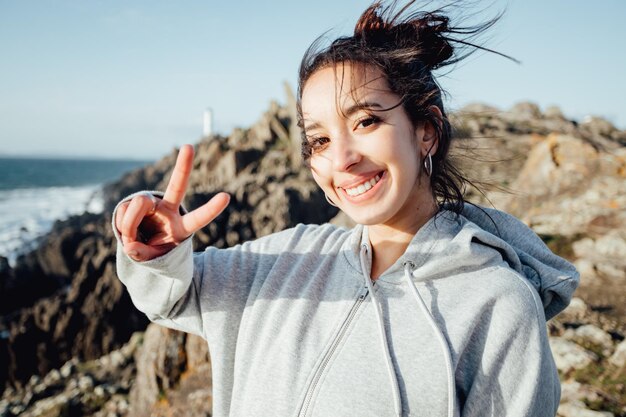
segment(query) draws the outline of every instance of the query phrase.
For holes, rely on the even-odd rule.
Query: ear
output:
[[[431,105],[428,109],[434,117],[438,126],[434,126],[431,122],[425,122],[422,127],[423,131],[423,136],[420,148],[421,155],[424,157],[430,152],[431,156],[437,152],[439,139],[438,131],[441,131],[443,123],[443,114],[439,107],[435,105]]]

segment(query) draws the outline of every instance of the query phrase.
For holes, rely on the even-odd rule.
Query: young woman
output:
[[[303,156],[327,198],[359,224],[351,231],[329,225],[304,225],[224,250],[213,248],[193,255],[190,236],[217,216],[229,202],[227,194],[219,194],[200,208],[185,214],[180,209],[192,164],[193,148],[183,146],[165,194],[140,192],[119,203],[113,218],[118,239],[118,273],[136,304],[154,322],[203,336],[208,342],[213,366],[213,416],[555,416],[561,387],[546,335],[546,320],[565,308],[579,280],[573,266],[552,254],[529,228],[505,213],[463,204],[461,177],[447,159],[451,131],[432,70],[456,60],[450,34],[464,33],[448,26],[447,17],[436,13],[395,14],[375,3],[360,17],[353,36],[340,38],[321,51],[309,50],[301,65],[298,98],[303,137]]]

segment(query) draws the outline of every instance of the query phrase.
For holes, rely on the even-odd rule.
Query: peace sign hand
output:
[[[225,193],[219,193],[202,206],[186,214],[181,215],[179,209],[185,195],[193,162],[194,151],[192,145],[185,145],[180,148],[176,163],[163,198],[159,199],[146,193],[140,193],[130,200],[123,203],[118,207],[115,216],[115,226],[121,235],[124,252],[136,261],[146,261],[163,255],[171,250],[194,233],[208,224],[226,208],[230,200],[230,196]]]

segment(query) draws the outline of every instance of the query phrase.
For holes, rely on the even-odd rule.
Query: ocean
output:
[[[34,158],[0,158],[0,255],[8,258],[10,264],[14,265],[16,259],[19,254],[32,249],[39,238],[50,230],[54,222],[87,211],[94,213],[103,212],[103,202],[101,190],[103,185],[118,179],[125,173],[147,164],[152,161],[120,160],[52,159]]]

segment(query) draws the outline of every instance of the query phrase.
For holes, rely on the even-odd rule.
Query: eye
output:
[[[330,141],[328,137],[319,136],[317,137],[307,137],[306,143],[305,145],[309,154],[313,154],[321,151],[325,149]]]
[[[380,122],[381,120],[378,116],[368,115],[367,117],[360,119],[357,123],[357,127],[359,127],[366,128],[371,126]]]

